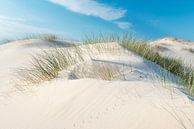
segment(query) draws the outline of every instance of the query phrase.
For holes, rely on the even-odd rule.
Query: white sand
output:
[[[158,79],[161,75],[160,67],[142,59],[129,52],[122,50],[117,53],[105,53],[98,55],[92,55],[93,61],[89,60],[87,64],[90,66],[91,62],[95,63],[99,61],[107,61],[117,65],[120,67],[120,64],[130,65],[134,71],[127,73],[127,80],[123,82],[121,78],[114,81],[105,81],[97,79],[93,79],[82,77],[80,79],[70,80],[66,77],[77,67],[71,67],[69,72],[63,70],[60,74],[59,77],[51,81],[45,82],[38,86],[29,88],[26,92],[20,94],[17,91],[9,93],[14,87],[14,82],[10,80],[13,74],[13,69],[16,69],[27,64],[31,54],[35,52],[37,53],[43,49],[47,49],[49,45],[46,41],[40,48],[29,45],[37,42],[41,43],[44,41],[38,40],[30,40],[28,41],[21,41],[3,45],[0,46],[0,90],[1,94],[5,93],[10,95],[5,95],[0,97],[0,129],[81,129],[179,129],[183,128],[190,129],[194,129],[194,105],[185,95],[178,90],[170,86],[174,84],[165,84]]]
[[[192,66],[190,67],[194,68],[194,42],[183,41],[183,40],[172,38],[162,38],[164,39],[160,39],[152,42],[151,43],[155,48],[160,47],[157,50],[161,55],[166,57],[175,58],[182,61],[183,62],[188,66]],[[189,51],[190,48],[193,52]]]

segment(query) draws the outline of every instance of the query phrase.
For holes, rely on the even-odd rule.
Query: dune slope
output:
[[[194,42],[190,42],[174,38],[164,38],[162,39],[161,39],[151,42],[151,45],[163,56],[177,59],[183,62],[188,66],[192,66],[190,67],[194,68],[194,63],[193,65],[194,59]]]
[[[8,95],[1,96],[0,109],[0,128],[7,129],[127,129],[131,128],[146,129],[178,129],[183,128],[190,129],[194,129],[194,105],[187,97],[187,96],[176,89],[176,85],[172,83],[164,83],[161,79],[164,74],[168,74],[168,77],[174,79],[174,76],[163,70],[158,66],[137,56],[130,52],[124,50],[114,42],[107,45],[117,48],[114,50],[96,53],[95,50],[86,61],[75,65],[66,70],[62,71],[57,78],[27,89],[24,94],[14,89],[14,82],[10,81],[10,79],[13,75],[13,70],[29,64],[30,54],[41,52],[43,49],[47,49],[51,46],[46,41],[36,40],[30,40],[28,41],[23,41],[2,45],[0,47],[0,70],[1,80],[0,90],[1,94],[8,93]],[[122,71],[121,73],[112,80],[103,80],[98,76],[94,75],[95,69],[99,70],[98,68],[102,63],[109,64]],[[44,43],[41,48],[33,45],[25,45],[28,44],[32,44],[35,42]],[[89,47],[83,48],[85,50]]]

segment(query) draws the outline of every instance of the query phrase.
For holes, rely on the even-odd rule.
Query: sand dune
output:
[[[178,59],[185,63],[186,65],[191,66],[194,68],[194,63],[193,65],[194,59],[194,42],[185,41],[180,39],[172,38],[162,38],[164,39],[160,39],[152,42],[151,43],[160,54],[167,57],[174,58]]]
[[[21,93],[14,88],[14,76],[13,71],[22,66],[30,65],[28,61],[31,59],[31,54],[38,53],[51,47],[49,42],[41,40],[27,40],[1,45],[0,48],[0,93],[4,96],[1,96],[0,109],[0,128],[5,129],[130,129],[178,129],[183,128],[190,129],[194,129],[194,106],[187,96],[177,89],[175,84],[171,83],[165,83],[160,79],[164,75],[168,75],[169,78],[176,79],[174,76],[153,63],[145,60],[131,52],[125,50],[115,43],[102,44],[104,47],[111,46],[111,50],[97,51],[95,44],[89,46],[93,48],[90,56],[86,56],[86,60],[75,65],[63,71],[61,71],[57,78],[50,81],[46,81],[41,84],[26,89],[25,93]],[[111,81],[103,80],[94,74],[95,71],[99,71],[99,67],[102,63],[119,70],[119,75]],[[88,46],[80,46],[83,50],[87,51]],[[66,46],[61,46],[60,49],[67,49]],[[44,44],[39,47],[39,43]],[[175,45],[171,48],[174,50]]]

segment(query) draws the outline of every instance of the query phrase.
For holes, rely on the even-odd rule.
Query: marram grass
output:
[[[43,51],[41,54],[38,54],[34,56],[32,56],[31,65],[27,67],[23,67],[23,68],[17,70],[18,79],[27,85],[30,84],[35,84],[50,80],[55,78],[58,76],[59,72],[74,64],[75,64],[78,62],[83,61],[82,55],[81,54],[77,47],[73,47],[71,50],[65,49],[60,49],[56,48],[48,50]]]
[[[183,62],[179,61],[179,60],[161,56],[157,51],[150,47],[149,43],[147,41],[141,40],[132,35],[130,35],[127,33],[126,33],[121,36],[115,35],[102,35],[102,34],[97,36],[91,35],[93,36],[86,36],[86,40],[83,41],[87,44],[102,43],[118,42],[116,43],[118,43],[123,47],[137,54],[142,57],[155,63],[159,65],[163,68],[167,70],[181,79],[179,83],[183,81],[185,84],[185,90],[187,90],[190,94],[190,95],[194,96],[194,70],[191,68],[184,65]],[[189,51],[193,52],[190,50],[189,50]]]
[[[159,65],[163,68],[167,70],[183,80],[186,86],[185,88],[190,94],[190,95],[194,96],[194,73],[193,69],[188,67],[183,64],[183,62],[179,61],[179,60],[166,57],[161,56],[161,55],[152,48],[151,48],[149,44],[144,41],[138,40],[134,41],[134,39],[131,40],[130,38],[124,37],[123,38],[120,42],[123,47],[139,55],[144,58],[153,62]]]

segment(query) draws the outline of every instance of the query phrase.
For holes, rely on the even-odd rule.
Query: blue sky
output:
[[[194,40],[194,0],[0,0],[0,39],[12,37],[21,37],[30,34],[45,34],[45,33],[61,35],[68,39],[76,39],[78,40],[83,38],[85,34],[96,33],[96,34],[103,33],[116,33],[129,32],[133,33],[138,36],[147,39],[154,39],[162,37],[176,37],[185,39],[190,40]]]

